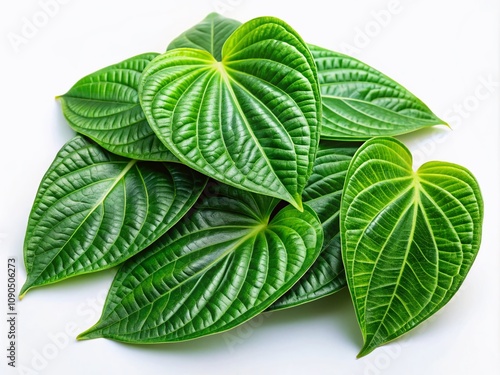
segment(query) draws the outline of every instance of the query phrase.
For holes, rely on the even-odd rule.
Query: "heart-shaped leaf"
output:
[[[178,163],[161,163],[141,162],[116,156],[80,136],[76,136],[62,148],[42,180],[29,219],[24,248],[25,265],[28,273],[26,282],[21,291],[22,296],[31,288],[55,282],[73,276],[109,268],[122,262],[151,244],[180,219],[195,202],[206,184],[205,177]]]
[[[423,128],[446,123],[440,119],[421,101],[405,88],[379,71],[352,57],[309,44],[309,47],[317,66],[323,106],[323,123],[321,135],[322,139],[351,140],[364,140],[377,136],[389,136],[407,133]],[[213,12],[199,24],[182,34],[170,44],[168,49],[187,47],[209,51],[217,60],[221,59],[220,53],[222,45],[240,23],[235,20],[223,17]]]
[[[319,141],[321,110],[321,105],[315,65],[307,46],[290,26],[275,18],[265,17],[252,20],[239,27],[225,42],[222,49],[222,61],[218,61],[207,51],[185,48],[171,50],[153,60],[143,73],[140,85],[141,103],[153,130],[171,151],[185,164],[207,175],[230,185],[250,191],[284,199],[301,209],[301,194],[311,173]]]
[[[178,161],[156,136],[148,124],[139,102],[138,87],[140,75],[148,63],[159,54],[156,53],[148,53],[133,57],[117,64],[104,68],[81,79],[65,94],[59,97],[62,105],[63,113],[69,124],[74,130],[89,137],[106,149],[116,154],[135,159],[157,161]]]
[[[271,306],[268,310],[275,310],[287,308],[306,303],[329,295],[343,288],[346,284],[344,268],[341,257],[339,222],[340,204],[345,177],[351,160],[359,145],[345,142],[321,141],[318,150],[312,174],[303,192],[303,201],[316,212],[322,224],[324,235],[323,247],[319,257],[303,277],[284,295]]]
[[[316,259],[321,249],[323,238],[321,225],[313,210],[306,206],[302,213],[289,205],[270,218],[279,200],[247,192],[220,184],[207,190],[206,196],[196,204],[191,216],[184,218],[157,242],[140,254],[126,262],[118,272],[110,290],[100,321],[92,328],[80,335],[79,340],[103,337],[131,343],[153,343],[183,341],[227,330],[244,322],[263,311],[293,285],[306,271]]]
[[[210,53],[216,60],[220,61],[222,58],[222,47],[227,38],[242,24],[239,21],[225,17],[215,12],[210,14],[198,24],[181,34],[170,43],[167,50],[170,50],[180,48],[191,48],[204,50]]]
[[[412,156],[404,145],[392,138],[376,138],[365,143],[354,156],[347,175],[341,206],[341,226],[342,254],[349,288],[365,344],[358,356],[366,355],[378,346],[396,338],[414,327],[443,307],[456,292],[467,274],[479,249],[483,215],[483,202],[477,182],[470,172],[463,167],[446,162],[429,162],[420,167],[416,173],[412,169]]]
[[[310,49],[317,66],[322,98],[323,109],[322,130],[321,135],[322,139],[353,140],[363,140],[378,136],[387,136],[398,135],[414,131],[422,128],[446,123],[433,114],[427,106],[406,89],[385,75],[356,59],[333,51],[310,45]]]

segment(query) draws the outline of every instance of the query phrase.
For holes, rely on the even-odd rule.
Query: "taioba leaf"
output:
[[[423,128],[446,123],[438,118],[426,105],[406,89],[385,75],[356,59],[333,51],[310,45],[311,52],[315,60],[317,66],[321,92],[323,109],[322,130],[321,135],[322,139],[353,140],[363,140],[378,136],[390,136],[403,134]]]
[[[343,288],[346,284],[344,268],[341,257],[339,222],[340,203],[345,177],[351,160],[359,145],[345,142],[321,141],[319,147],[312,174],[303,192],[303,201],[316,212],[322,224],[324,235],[323,247],[319,257],[303,277],[284,295],[271,306],[268,310],[277,310],[291,307],[309,302],[331,294]]]
[[[241,324],[264,310],[291,287],[306,271],[318,256],[322,245],[323,237],[321,225],[313,210],[306,206],[302,213],[289,205],[270,218],[279,200],[247,192],[220,184],[210,189],[210,193],[197,203],[191,215],[182,219],[179,223],[148,249],[126,262],[118,271],[107,298],[101,319],[96,325],[80,335],[79,339],[103,337],[131,343],[154,343],[183,341],[227,330]]]
[[[253,19],[239,27],[224,43],[222,51],[222,61],[218,61],[207,51],[185,48],[171,50],[153,60],[143,73],[140,85],[141,103],[153,130],[171,151],[185,164],[207,175],[230,185],[250,191],[284,199],[301,209],[301,194],[311,173],[319,139],[321,111],[321,105],[315,65],[308,48],[295,31],[282,21],[268,17]]]
[[[180,48],[191,48],[204,50],[210,53],[216,60],[220,61],[222,58],[222,47],[227,38],[242,24],[239,21],[224,17],[217,13],[211,13],[203,20],[198,24],[181,34],[170,43],[167,50],[169,50]]]
[[[342,200],[340,221],[341,225],[342,255],[350,291],[365,344],[358,356],[366,355],[378,346],[396,338],[414,327],[445,305],[459,288],[470,268],[479,248],[483,215],[483,203],[477,182],[470,172],[463,167],[446,162],[429,162],[420,167],[417,172],[413,172],[411,154],[404,145],[392,138],[376,138],[365,143],[354,156],[348,171]]]
[[[22,296],[29,288],[51,283],[76,275],[109,268],[122,262],[151,244],[180,219],[194,203],[206,184],[206,178],[179,163],[163,163],[141,162],[120,157],[106,151],[94,143],[80,136],[76,136],[63,147],[42,180],[29,219],[24,248],[25,265],[27,270],[27,280],[21,291]]]
[[[106,149],[116,154],[135,159],[157,161],[178,161],[156,136],[148,124],[139,102],[138,93],[138,87],[140,75],[149,62],[159,54],[156,53],[148,53],[133,57],[117,64],[104,68],[81,79],[65,94],[60,97],[63,113],[69,124],[74,130],[89,137]]]

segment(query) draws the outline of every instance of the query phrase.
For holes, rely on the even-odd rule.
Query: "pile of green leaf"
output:
[[[364,340],[361,356],[407,332],[443,307],[457,291],[470,269],[480,245],[483,204],[477,181],[466,168],[445,162],[428,162],[414,173],[410,151],[393,136],[444,123],[410,92],[380,72],[349,56],[306,44],[287,23],[272,17],[257,18],[243,24],[212,13],[207,18],[175,39],[164,54],[150,53],[136,56],[81,78],[60,100],[65,118],[78,135],[63,146],[41,182],[28,223],[24,252],[27,278],[20,295],[32,288],[119,265],[99,322],[79,336],[79,340],[102,337],[130,343],[178,342],[228,330],[263,312],[291,307],[326,296],[348,285]]]

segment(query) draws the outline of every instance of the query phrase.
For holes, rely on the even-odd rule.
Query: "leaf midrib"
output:
[[[365,337],[364,347],[361,351],[365,350],[365,348],[369,348],[379,332],[392,305],[392,303],[397,294],[397,290],[400,285],[401,278],[407,266],[407,260],[414,237],[416,225],[412,225],[411,231],[407,243],[401,268],[395,284],[394,290],[390,299],[386,305],[386,309],[384,314],[378,322],[377,330],[371,335],[371,339],[367,342]],[[415,224],[417,218],[420,199],[419,194],[419,190],[415,185],[411,185],[408,190],[414,189],[414,196],[412,202],[400,216],[400,218],[405,215],[413,206],[413,218],[412,222]],[[382,247],[385,248],[388,240],[392,235],[397,226],[396,224]],[[375,261],[373,270],[375,270],[378,262],[383,251],[380,251],[379,255]],[[365,316],[366,321],[366,312],[368,311],[367,306],[368,298],[366,298],[364,306]],[[372,272],[368,286],[368,291],[371,287],[374,272]],[[422,308],[422,311],[425,307],[425,304]]]
[[[351,270],[350,274],[354,276],[354,267],[356,255],[356,251],[359,247],[361,241],[365,233],[368,228],[373,222],[374,218],[371,218],[370,223],[366,224],[359,235],[358,234],[358,239],[355,245],[354,250],[350,251],[353,253],[353,257],[350,261],[348,265]],[[412,186],[410,185],[399,194],[386,204],[379,212],[382,212],[390,205],[396,200],[400,198],[405,194],[412,189]],[[352,287],[352,293],[354,296],[354,300],[357,300],[356,289]],[[368,187],[357,194],[356,198],[361,194],[362,194],[370,188]],[[375,265],[380,257],[380,252],[374,263]],[[373,275],[373,272],[368,282],[367,286],[371,283],[371,279]],[[359,318],[358,309],[355,310],[361,325],[361,322]],[[365,301],[365,312],[366,310],[366,299]],[[353,199],[349,205],[352,205]],[[404,177],[403,180],[409,177]],[[375,217],[379,215],[377,214]]]
[[[114,180],[110,187],[103,193],[101,197],[91,208],[88,213],[71,235],[59,249],[52,258],[53,259],[60,254],[60,253],[72,239],[76,234],[89,217],[104,201],[111,192],[122,179],[128,172],[137,162],[137,160],[131,160]],[[29,284],[25,284],[30,286],[25,289],[23,295],[29,289],[34,282],[36,282],[51,264],[49,261],[46,266],[39,272],[35,279],[32,277],[29,278],[33,281]]]
[[[288,230],[290,230],[295,234],[301,237],[299,233],[294,229],[285,225],[276,225],[276,223],[268,225],[264,223],[265,224],[261,224],[262,230],[256,232],[253,238],[255,240],[258,234],[266,230],[275,234],[276,240],[280,241],[282,248],[286,249],[285,244],[279,234],[274,231],[273,228],[278,227],[283,227]],[[236,317],[238,318],[233,319],[228,323],[222,326],[227,330],[227,325],[231,326],[235,322],[241,321],[241,317]],[[252,308],[248,309],[245,313],[246,314],[254,310],[263,303],[266,303],[261,300],[258,304],[254,305]],[[211,327],[221,320],[225,315],[221,315],[219,319],[212,321]],[[229,310],[236,300],[231,300],[226,309],[225,312]],[[187,337],[192,338],[199,337],[199,334],[192,333]],[[186,324],[174,330],[171,333],[177,332],[180,329],[186,326]],[[267,263],[266,271],[266,275],[268,274],[270,269]],[[278,288],[281,289],[288,283],[286,282]],[[241,290],[245,283],[241,283],[239,291]],[[249,269],[248,266],[245,270],[247,275],[249,270]],[[255,244],[252,248],[252,254],[255,249]],[[264,236],[264,238],[267,242],[267,237]],[[206,327],[203,331],[206,331]],[[239,292],[236,294],[239,295]]]
[[[369,101],[359,99],[342,97],[330,95],[322,95],[322,99],[330,99],[342,101],[354,111],[359,112],[379,122],[382,120],[377,118],[376,118],[360,110],[353,107],[349,102],[356,102],[371,106],[380,110],[388,112],[402,117],[409,120],[421,122],[422,121],[426,121],[435,125],[439,123],[431,119],[425,119],[412,117],[390,109],[380,107],[376,105]],[[323,105],[330,109],[337,114],[340,115],[329,106],[327,106],[323,101]],[[385,121],[385,122],[390,125],[394,123]],[[414,110],[421,112],[421,110],[415,109]],[[367,126],[359,123],[356,124],[360,125]],[[348,119],[349,121],[353,120]]]
[[[459,236],[454,227],[445,213],[430,194],[421,186],[422,182],[419,183],[420,188],[416,189],[418,194],[424,194],[429,201],[441,214],[446,220],[448,228],[454,231],[456,237],[459,241],[461,249],[463,246]],[[433,307],[422,317],[418,321],[422,321],[435,312],[435,308],[440,305],[442,301],[446,299],[450,292],[448,290],[439,301],[432,301],[432,297],[422,308],[416,316],[427,309],[428,309],[429,304],[433,303]],[[428,220],[428,216],[424,207],[419,200],[418,205],[424,217],[425,223],[429,232],[433,234],[431,237],[435,248],[439,250],[439,248],[435,241],[434,231],[432,226]],[[455,196],[438,185],[430,183],[424,180],[426,182],[453,198],[456,204],[458,203],[464,210],[464,211],[468,213],[467,209],[463,205]],[[440,264],[439,257],[439,251],[436,252],[437,259],[436,264],[438,265],[436,268],[436,283],[434,290],[439,286],[439,274],[441,273],[439,265]],[[459,275],[461,270],[464,267],[463,263],[458,267],[458,271],[454,276],[447,274],[454,280]],[[397,331],[392,333],[389,337],[393,336]],[[374,338],[380,327],[373,336]],[[463,257],[463,250],[462,255]]]
[[[231,77],[229,75],[223,63],[218,63],[221,64],[220,69],[217,70],[222,78],[227,89],[231,97],[232,101],[240,116],[244,123],[248,133],[253,140],[264,160],[270,172],[275,176],[275,180],[279,181],[281,186],[287,194],[289,199],[286,199],[296,202],[294,198],[282,183],[276,174],[265,151],[263,150],[262,146],[253,131],[243,110],[240,105],[232,86],[231,81],[237,84],[239,83]],[[251,95],[246,89],[245,91],[250,95]]]
[[[158,300],[164,297],[168,294],[169,295],[187,282],[191,281],[214,267],[218,263],[236,250],[240,246],[248,240],[255,236],[267,226],[267,223],[256,226],[234,244],[232,245],[218,257],[198,271],[169,289],[168,292],[161,294],[152,300],[148,300],[148,303],[140,307],[140,309],[133,312],[136,312],[154,304]],[[102,331],[106,328],[113,326],[128,318],[131,314],[124,316],[108,325],[99,326],[99,322],[95,325],[96,329],[87,331],[88,332]],[[238,228],[238,229],[245,228],[251,229],[247,226],[223,226],[227,229]],[[176,238],[174,242],[178,241],[193,234],[192,231],[183,236]],[[152,278],[156,272],[161,271],[162,267],[161,267],[148,275],[147,279]],[[196,232],[210,231],[219,229],[222,227],[218,227],[214,228],[207,228]],[[131,289],[131,293],[126,294],[120,298],[120,302],[126,299],[129,295],[133,293],[133,289]],[[108,313],[106,317],[110,317],[116,310],[116,307],[120,305],[117,303],[113,310]],[[173,261],[176,262],[179,258]]]

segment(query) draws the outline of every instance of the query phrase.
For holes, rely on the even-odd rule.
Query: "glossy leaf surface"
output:
[[[292,286],[306,271],[318,256],[323,240],[321,225],[315,213],[306,205],[302,213],[289,205],[274,215],[273,211],[279,201],[270,197],[250,193],[220,184],[210,188],[196,205],[192,215],[183,219],[157,242],[137,256],[126,262],[118,272],[110,290],[100,321],[93,327],[81,335],[79,339],[103,337],[131,343],[151,343],[183,341],[227,330],[244,322],[263,311]]]
[[[106,149],[116,154],[139,160],[164,161],[178,161],[173,155],[154,134],[147,121],[139,102],[138,87],[140,75],[148,63],[159,54],[155,53],[148,53],[136,56],[93,73],[81,79],[65,94],[60,97],[63,113],[69,124],[74,130],[89,137]]]
[[[442,162],[429,162],[421,166],[416,173],[412,169],[412,158],[409,151],[402,143],[391,138],[376,138],[367,142],[358,150],[349,167],[341,207],[341,224],[342,254],[349,287],[364,340],[364,345],[359,356],[366,355],[378,346],[398,337],[422,322],[446,304],[459,288],[471,266],[479,248],[483,215],[483,202],[476,180],[468,170],[458,165]]]
[[[178,163],[163,163],[141,162],[116,156],[81,136],[77,136],[66,144],[60,151],[41,182],[29,219],[24,248],[25,265],[27,270],[27,280],[21,291],[21,295],[33,287],[52,283],[73,276],[109,268],[122,262],[151,244],[180,219],[196,201],[206,183],[205,177]]]
[[[225,42],[222,49],[222,61],[217,61],[208,51],[186,48],[171,50],[153,60],[143,73],[140,86],[141,103],[153,130],[171,151],[185,164],[217,180],[242,189],[283,199],[301,209],[301,194],[311,173],[319,141],[321,110],[321,105],[315,65],[308,48],[295,31],[282,21],[268,17],[253,19],[239,27]]]
[[[402,86],[380,72],[355,58],[315,46],[309,46],[317,65],[323,108],[322,130],[321,139],[351,140],[364,140],[378,136],[390,136],[403,134],[423,128],[445,123],[432,113],[430,109],[420,100]]]
[[[341,257],[339,222],[340,204],[343,187],[349,164],[359,145],[345,142],[321,141],[312,174],[303,192],[303,201],[316,212],[322,224],[324,235],[323,247],[319,257],[304,276],[290,290],[271,306],[270,310],[284,309],[309,302],[331,294],[343,288],[346,284],[344,268]]]
[[[179,48],[189,48],[205,50],[211,54],[216,60],[220,61],[222,58],[222,46],[227,39],[241,24],[239,21],[224,17],[217,13],[211,13],[203,20],[198,24],[181,34],[170,43],[167,49],[168,50]]]

